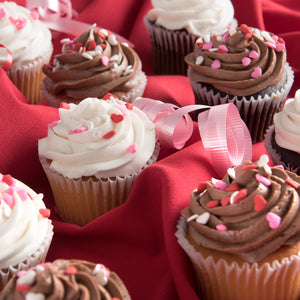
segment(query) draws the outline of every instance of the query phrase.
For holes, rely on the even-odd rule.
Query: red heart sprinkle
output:
[[[254,207],[255,211],[259,212],[263,210],[267,203],[267,202],[263,196],[259,195],[255,195],[254,198]]]
[[[66,53],[70,54],[74,54],[76,52],[72,50],[66,50]]]
[[[112,96],[114,98],[112,94],[108,92],[108,93],[105,94],[102,98],[103,100],[107,100],[111,98]]]
[[[250,33],[251,32],[249,27],[245,24],[241,24],[240,26],[240,30],[244,33]]]
[[[45,218],[49,218],[49,217],[51,213],[50,209],[39,209],[39,213]]]
[[[76,268],[77,267],[71,266],[69,266],[64,272],[64,274],[68,274],[66,275],[72,274],[76,274],[78,272]]]
[[[118,123],[124,120],[124,116],[121,114],[112,114],[111,116],[111,120],[116,123]]]
[[[258,166],[254,164],[251,164],[247,165],[241,168],[242,172],[243,171],[250,169],[256,169],[257,167]]]
[[[3,175],[2,180],[4,182],[8,185],[11,186],[14,184],[14,179],[10,176],[12,175],[7,174],[9,175]]]
[[[245,39],[250,39],[253,35],[253,33],[251,32],[245,34]]]
[[[200,193],[201,193],[205,190],[207,189],[207,182],[200,182],[197,188],[197,192]]]
[[[65,102],[61,102],[60,104],[60,108],[66,109],[70,109],[70,105],[69,104]]]
[[[80,48],[84,46],[83,43],[75,43],[74,45],[74,49],[78,51]]]
[[[125,105],[128,110],[132,110],[133,109],[133,105],[130,103],[126,103]]]
[[[228,205],[230,202],[230,197],[225,197],[221,200],[221,204],[223,207]]]
[[[31,289],[32,287],[31,285],[23,284],[18,284],[17,283],[16,288],[17,291],[21,291],[25,292]]]
[[[235,183],[231,185],[225,190],[228,192],[238,191],[240,189],[238,184],[236,183]]]
[[[104,135],[103,134],[103,139],[109,139],[113,137],[116,133],[116,132],[117,131],[113,130],[109,132]]]
[[[297,189],[299,186],[298,182],[297,182],[290,178],[288,178],[284,181],[294,188]]]
[[[248,190],[245,188],[243,189],[241,189],[235,197],[234,199],[234,203],[238,203],[244,199],[247,195],[248,194]]]
[[[102,43],[100,44],[99,44],[102,49],[105,50],[107,46],[106,44]]]
[[[96,46],[96,42],[94,40],[90,40],[92,41],[89,41],[88,46],[88,51],[94,50]]]
[[[206,205],[207,208],[213,208],[219,205],[219,201],[215,200],[208,202]]]
[[[95,31],[98,36],[103,39],[105,39],[105,35],[101,32],[98,30]]]

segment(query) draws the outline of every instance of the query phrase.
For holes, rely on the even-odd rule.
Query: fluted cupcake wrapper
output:
[[[194,94],[196,103],[211,106],[229,103],[233,103],[237,108],[243,120],[246,124],[250,132],[252,138],[252,142],[255,143],[262,141],[267,130],[273,123],[273,118],[275,113],[280,111],[293,83],[294,78],[294,74],[291,68],[287,62],[286,68],[287,76],[287,81],[282,89],[272,93],[271,95],[258,96],[257,98],[251,97],[249,100],[244,97],[240,98],[236,96],[232,97],[232,98],[228,95],[223,96],[218,92],[212,89],[208,91],[206,86],[193,80],[190,75],[191,68],[188,69],[188,75]]]
[[[221,300],[254,300],[282,300],[284,299],[295,300],[299,299],[300,291],[300,255],[292,255],[291,257],[283,258],[280,263],[277,259],[271,263],[265,263],[260,266],[256,263],[249,263],[245,262],[241,265],[234,262],[230,264],[224,259],[215,260],[212,256],[205,257],[190,244],[186,236],[187,226],[185,219],[181,217],[178,222],[176,235],[178,242],[190,259],[195,273],[197,284],[199,289],[200,299]]]
[[[190,53],[193,52],[195,43],[199,37],[198,35],[188,33],[186,30],[169,30],[152,22],[145,15],[144,19],[144,23],[148,32],[150,38],[152,51],[152,58],[154,70],[157,74],[174,75],[187,75],[187,65],[184,60],[185,56]],[[234,19],[231,25],[235,27],[237,25],[237,21]]]
[[[132,174],[125,176],[118,176],[98,179],[94,176],[75,179],[66,178],[61,174],[50,168],[49,161],[41,156],[40,159],[41,163],[49,181],[53,194],[56,206],[59,214],[62,219],[67,222],[82,226],[86,224],[114,208],[122,204],[127,200],[134,182],[143,169],[155,162],[158,156],[160,147],[157,145],[154,152],[144,167]]]
[[[145,73],[144,72],[140,72],[133,80],[136,82],[136,86],[130,91],[125,93],[126,92],[119,92],[113,93],[115,98],[117,98],[123,101],[128,103],[132,103],[137,97],[141,97],[143,94],[146,87],[147,81],[147,77]],[[43,98],[47,100],[48,105],[54,107],[59,108],[61,103],[64,102],[77,104],[82,100],[77,100],[75,99],[73,100],[69,98],[65,99],[62,96],[58,97],[48,91],[44,83],[43,84],[42,82],[40,87],[42,92]]]
[[[37,104],[43,99],[40,86],[43,78],[45,76],[42,70],[43,65],[49,62],[52,54],[53,48],[52,48],[35,60],[26,64],[25,64],[20,67],[15,67],[13,64],[6,72],[8,76],[14,84],[23,94],[28,100],[32,104]]]
[[[36,251],[29,256],[14,265],[10,265],[4,268],[0,268],[0,276],[1,274],[0,281],[0,289],[1,291],[11,277],[16,274],[20,271],[23,270],[27,270],[34,266],[35,266],[41,263],[45,262],[48,251],[53,237],[53,226],[50,220],[49,221],[48,230],[44,239],[42,243]]]

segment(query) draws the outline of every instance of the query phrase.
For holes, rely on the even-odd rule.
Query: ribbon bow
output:
[[[193,131],[193,122],[188,113],[200,109],[207,109],[198,115],[198,127],[204,148],[208,153],[217,174],[221,177],[226,173],[228,168],[241,164],[243,161],[252,159],[252,143],[250,134],[247,127],[241,118],[237,109],[232,103],[214,106],[198,105],[190,105],[179,108],[178,106],[152,99],[139,97],[132,103],[139,108],[152,120],[155,125],[157,136],[162,146],[167,147],[172,147],[176,149],[182,149],[191,136]]]

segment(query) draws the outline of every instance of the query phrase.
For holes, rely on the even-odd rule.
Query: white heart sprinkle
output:
[[[114,55],[110,57],[110,61],[118,61],[119,57],[119,55],[115,54],[117,55]]]
[[[108,38],[108,43],[109,41],[110,45],[115,46],[113,45],[117,45],[117,41],[115,35],[111,34]]]
[[[231,36],[237,32],[238,31],[234,28],[230,28],[228,31],[229,35]]]
[[[28,293],[27,295],[26,293],[25,300],[45,300],[46,298],[44,294],[38,293]]]
[[[235,179],[236,177],[235,171],[234,168],[230,168],[227,170],[227,174],[228,174],[230,178]]]
[[[17,285],[33,285],[35,281],[36,276],[36,272],[34,270],[30,270],[26,272],[20,276],[17,280]]]
[[[265,173],[271,175],[272,174],[272,170],[270,166],[266,164],[263,166],[265,172],[267,172]]]
[[[205,43],[211,42],[210,41],[210,34],[204,34],[203,39]]]
[[[261,36],[266,40],[270,42],[273,42],[274,44],[274,41],[271,36],[269,32],[265,31],[261,31]]]
[[[187,222],[189,222],[194,220],[198,218],[200,216],[197,214],[195,214],[191,216],[187,219]]]
[[[256,164],[257,164],[258,167],[262,167],[267,164],[268,164],[269,160],[268,156],[265,154],[263,156],[262,154],[259,160],[258,160]]]
[[[107,30],[103,29],[100,29],[100,32],[106,36],[108,35],[108,34]]]
[[[208,221],[210,217],[210,213],[206,212],[205,212],[196,218],[196,222],[200,224],[206,224]]]
[[[202,56],[198,56],[196,59],[195,64],[197,65],[201,65],[203,63],[204,59],[204,57]]]

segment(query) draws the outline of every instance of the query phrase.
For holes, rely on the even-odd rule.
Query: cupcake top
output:
[[[27,186],[9,175],[4,175],[0,174],[0,259],[0,268],[2,269],[11,266],[15,266],[24,260],[37,250],[42,243],[48,231],[50,221],[48,218],[50,214],[50,210],[45,207],[42,194],[37,194]]]
[[[134,88],[138,84],[137,77],[141,72],[141,62],[139,57],[136,52],[125,43],[119,43],[116,39],[115,35],[103,29],[99,30],[93,25],[75,40],[65,39],[61,41],[63,45],[61,54],[55,55],[53,65],[44,65],[43,70],[46,75],[43,81],[48,91],[54,95],[63,97],[64,101],[81,100],[87,97],[96,97],[101,98],[108,92],[113,94],[117,92],[127,92]]]
[[[257,163],[247,161],[239,166],[229,169],[226,175],[220,180],[213,179],[206,183],[201,183],[197,190],[193,191],[190,200],[190,206],[182,210],[182,215],[188,221],[191,238],[201,246],[236,255],[249,262],[258,262],[284,245],[291,245],[300,241],[300,222],[299,211],[300,205],[299,196],[300,178],[293,173],[284,170],[281,166],[271,167],[267,165],[268,157],[264,154]]]
[[[284,71],[286,63],[286,51],[284,41],[279,37],[266,31],[261,31],[244,24],[237,28],[229,28],[224,35],[213,35],[205,39],[199,38],[195,44],[194,51],[185,57],[185,61],[192,69],[190,75],[194,81],[210,84],[216,89],[227,94],[239,96],[246,96],[254,94],[264,89],[281,81]]]
[[[186,29],[190,34],[201,35],[209,33],[224,33],[228,25],[232,24],[234,20],[234,9],[230,0],[217,0],[207,1],[203,0],[199,1],[191,0],[152,0],[153,9],[148,12],[147,17],[150,21],[155,21],[155,23],[169,30],[177,30]]]
[[[300,125],[300,90],[297,90],[294,98],[288,99],[285,103],[282,111],[274,115],[275,137],[276,143],[281,147],[293,151],[300,153],[300,143],[299,139]]]
[[[64,108],[59,109],[60,120],[49,125],[48,136],[39,141],[39,155],[48,159],[52,160],[50,167],[66,177],[71,178],[79,178],[83,176],[94,176],[100,179],[104,177],[130,175],[140,170],[148,161],[154,152],[155,146],[155,130],[154,125],[142,111],[133,105],[111,97],[106,100],[94,98],[86,98],[77,105],[72,103]]]
[[[51,38],[51,32],[42,22],[38,20],[36,16],[27,9],[12,2],[7,1],[0,3],[0,44],[1,44],[8,48],[12,55],[13,59],[13,63],[16,68],[33,61],[38,58],[43,56],[50,49],[52,49]]]
[[[53,262],[39,265],[26,271],[21,271],[10,280],[1,294],[0,299],[52,299],[62,300],[65,299],[90,299],[95,300],[99,299],[106,300],[130,300],[131,298],[124,284],[118,275],[101,264],[96,264],[81,260],[68,260],[58,259]]]

